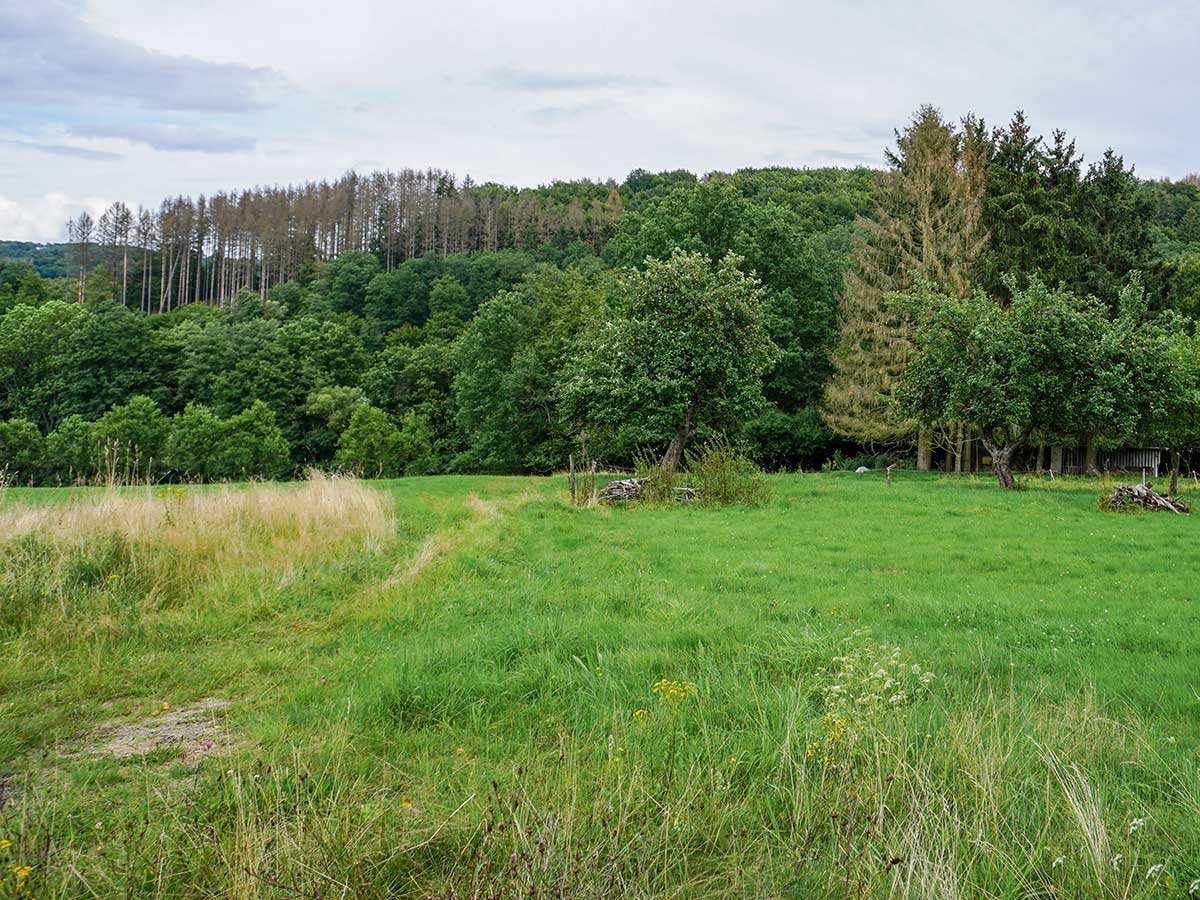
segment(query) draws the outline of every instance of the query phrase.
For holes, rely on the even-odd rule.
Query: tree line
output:
[[[1200,311],[1200,188],[1195,181],[1144,182],[1112,151],[1086,166],[1065,134],[1037,138],[1020,116],[992,130],[972,116],[956,123],[925,107],[898,134],[882,169],[752,169],[710,174],[634,172],[622,182],[562,182],[529,190],[475,184],[436,170],[346,176],[336,182],[168,200],[153,213],[116,204],[97,222],[75,219],[61,277],[43,279],[27,262],[0,264],[0,462],[11,480],[53,484],[114,474],[195,479],[278,477],[314,464],[382,475],[463,471],[547,472],[576,452],[618,464],[650,449],[672,466],[694,436],[719,434],[739,442],[765,468],[812,466],[838,455],[918,450],[918,460],[963,468],[973,442],[987,440],[993,462],[1032,442],[1166,440],[1167,423],[1181,420],[1151,397],[1186,396],[1189,339]],[[1045,370],[1047,359],[1010,355],[1039,345],[1033,326],[1051,328],[1054,309],[1092,324],[1041,336],[1067,387],[1095,380],[1108,394],[1064,389],[1059,404],[1028,415],[1029,396],[1047,396],[1044,382],[997,419],[964,402],[980,396],[980,378]],[[1114,375],[1151,359],[1098,354],[1132,335],[1163,365],[1159,386]],[[980,336],[1024,335],[1004,355]],[[1180,432],[1169,445],[1185,452],[1192,441]],[[1137,414],[1105,417],[1116,404]]]

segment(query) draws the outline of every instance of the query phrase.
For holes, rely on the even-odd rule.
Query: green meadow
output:
[[[841,897],[1120,898],[1200,896],[1200,533],[1192,516],[1101,513],[1098,480],[1026,481],[1026,491],[999,491],[992,479],[903,473],[774,475],[770,503],[755,509],[572,507],[564,478],[429,477],[377,483],[319,477],[302,484],[100,490],[6,489],[0,499],[0,898],[226,898]]]

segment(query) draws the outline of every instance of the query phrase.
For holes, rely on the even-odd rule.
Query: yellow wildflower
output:
[[[697,692],[697,687],[693,682],[682,680],[673,680],[663,678],[654,684],[652,690],[659,697],[660,701],[664,702],[671,707],[676,707],[689,697]]]

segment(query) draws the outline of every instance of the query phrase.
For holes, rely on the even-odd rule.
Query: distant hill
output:
[[[0,262],[23,262],[31,264],[42,278],[58,278],[65,274],[65,259],[69,246],[63,243],[41,244],[30,242],[0,240]]]

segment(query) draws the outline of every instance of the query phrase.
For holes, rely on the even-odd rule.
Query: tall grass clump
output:
[[[685,451],[683,465],[679,470],[664,469],[656,455],[644,452],[635,456],[635,475],[644,480],[641,499],[644,504],[657,505],[685,501],[713,507],[738,506],[762,506],[770,500],[771,490],[764,473],[743,450],[722,437],[714,437],[695,449]]]
[[[379,544],[392,532],[391,498],[356,479],[313,473],[305,483],[233,485],[205,488],[174,486],[108,489],[83,492],[64,503],[0,507],[0,595],[8,600],[0,609],[0,628],[15,629],[31,616],[51,609],[70,619],[73,610],[93,600],[95,613],[112,603],[134,604],[143,611],[185,600],[199,587],[225,577],[270,570],[281,580],[308,561],[325,558],[348,545]]]
[[[761,506],[770,500],[771,490],[764,473],[743,450],[719,436],[706,442],[697,450],[685,452],[686,475],[691,486],[697,489],[700,503],[707,506]]]

